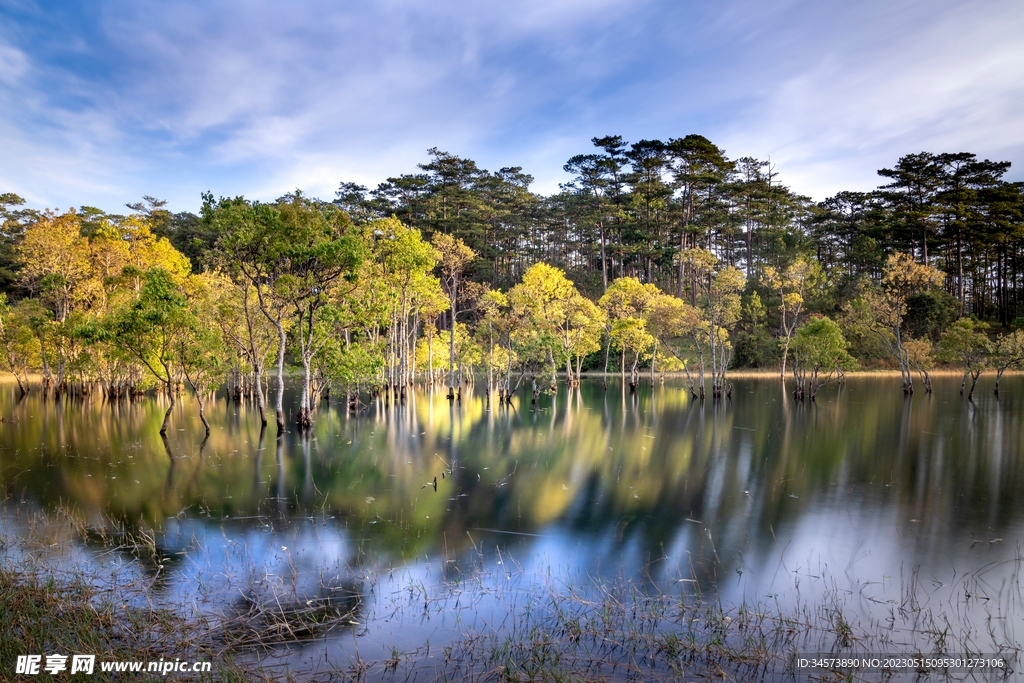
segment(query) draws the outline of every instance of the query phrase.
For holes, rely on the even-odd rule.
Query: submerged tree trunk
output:
[[[433,349],[432,345],[433,337],[432,329],[428,329],[427,335],[428,357],[428,381],[431,387],[435,384],[433,361]],[[433,323],[431,323],[431,328],[433,327]]]
[[[277,382],[276,411],[277,433],[282,434],[285,430],[284,407],[284,369],[286,342],[286,334],[283,325],[279,320],[276,323],[279,335],[279,344],[277,364]]]
[[[303,384],[300,403],[300,408],[296,419],[297,425],[301,430],[309,429],[312,425],[311,402],[311,380],[310,359],[303,353]]]
[[[629,386],[631,394],[635,394],[637,388],[639,375],[638,371],[639,353],[634,356],[634,361],[631,367],[630,374],[630,379]]]
[[[169,397],[170,403],[164,417],[160,431],[161,436],[165,436],[168,429],[170,417],[176,404],[175,392],[172,381],[168,381],[164,384]]]
[[[211,430],[210,425],[205,415],[205,407],[204,402],[199,392],[196,392],[196,397],[198,405],[200,419],[204,426],[207,438],[208,438]]]
[[[926,393],[932,393],[932,384],[929,371],[921,365],[917,363],[916,367],[918,374],[925,389]]]
[[[683,368],[686,375],[688,387],[690,391],[692,399],[698,398],[698,394],[695,388],[694,382],[688,365],[684,360],[683,364]]]
[[[781,361],[780,380],[784,382],[785,380],[785,375],[787,364],[788,349],[791,341],[791,337],[787,335],[783,343],[783,352]]]
[[[191,375],[186,368],[183,367],[185,376],[195,396],[198,406],[200,419],[204,426],[207,438],[208,438],[211,430],[210,425],[205,415],[205,404],[200,389],[193,380]]]
[[[451,312],[451,320],[450,337],[449,354],[448,393],[447,397],[449,401],[454,400],[455,396],[454,387],[455,379],[454,375],[455,369],[455,346],[456,324],[456,301],[455,296],[453,293],[450,300]]]
[[[971,401],[973,400],[973,394],[975,390],[977,382],[983,369],[977,369],[970,372],[972,380],[968,394],[968,400]]]
[[[607,344],[606,342],[604,365],[603,387],[607,389],[608,384],[607,375],[608,375],[611,340],[611,337],[609,333]]]
[[[254,381],[258,408],[260,416],[262,429],[266,427],[267,421],[265,400],[265,396],[263,392],[263,368],[260,366],[256,366]]]
[[[658,342],[659,341],[655,340],[654,347],[652,354],[651,360],[650,375],[650,379],[651,387],[654,388],[655,378],[655,374],[656,372],[655,367],[658,349]]]
[[[44,395],[47,394],[52,384],[52,374],[49,362],[48,362],[44,339],[40,333],[39,337],[40,347],[40,355],[43,373],[43,381],[42,386]]]

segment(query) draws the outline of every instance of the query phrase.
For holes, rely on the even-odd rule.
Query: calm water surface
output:
[[[478,393],[451,407],[442,394],[418,393],[406,407],[372,404],[357,417],[325,403],[309,439],[291,431],[277,440],[273,426],[262,436],[255,407],[219,400],[208,409],[213,432],[206,444],[193,401],[176,408],[166,446],[157,434],[164,408],[158,398],[120,403],[45,400],[36,392],[19,401],[14,385],[0,384],[0,482],[6,495],[3,525],[8,534],[28,534],[43,523],[56,540],[46,560],[151,581],[160,600],[210,613],[230,608],[242,591],[283,585],[296,596],[329,582],[348,584],[362,596],[358,626],[286,654],[295,660],[342,661],[356,648],[365,659],[452,639],[466,628],[483,627],[543,587],[584,586],[604,579],[627,580],[654,590],[714,591],[727,604],[769,604],[783,611],[839,599],[864,628],[890,619],[911,593],[958,628],[992,630],[995,641],[1019,643],[1024,635],[1018,575],[1024,524],[1024,377],[1006,377],[998,400],[984,377],[973,404],[958,396],[959,378],[937,378],[934,394],[903,398],[896,378],[852,378],[844,388],[825,388],[815,404],[795,404],[773,379],[737,379],[731,403],[691,403],[681,384],[668,381],[630,396],[618,383],[585,382],[579,390],[541,398],[534,410],[526,399],[513,410],[487,407]],[[86,541],[72,531],[61,507],[96,525],[108,518],[154,533],[160,558],[149,563]],[[444,581],[465,581],[464,599],[435,610],[407,608],[428,599]],[[468,579],[474,571],[506,583],[504,592]]]

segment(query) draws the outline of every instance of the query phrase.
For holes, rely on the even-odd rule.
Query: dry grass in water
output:
[[[446,567],[445,578],[430,584],[414,578],[388,592],[380,581],[388,572],[329,573],[308,591],[293,577],[225,576],[220,595],[238,594],[223,611],[176,611],[153,607],[152,592],[167,558],[152,530],[111,523],[87,523],[67,509],[54,514],[31,516],[17,537],[0,541],[5,561],[0,577],[0,666],[11,666],[19,653],[97,653],[108,659],[147,661],[167,656],[214,661],[215,671],[199,680],[562,681],[668,681],[672,680],[789,681],[917,680],[904,672],[796,671],[794,664],[799,653],[924,655],[981,653],[1005,657],[1007,669],[982,673],[980,680],[1014,680],[1020,655],[1012,617],[1020,612],[1022,555],[948,585],[941,601],[934,585],[923,586],[914,570],[899,578],[899,598],[867,615],[852,606],[862,596],[838,587],[825,567],[813,585],[813,599],[727,606],[715,594],[701,593],[693,576],[660,584],[575,578],[555,570],[528,574],[512,560],[497,568],[479,553]],[[380,637],[382,620],[411,625],[447,614],[458,624],[439,641],[368,660],[360,656],[358,641]],[[106,577],[56,570],[46,559],[68,544],[88,545],[97,554],[112,553],[127,559],[124,577]],[[319,640],[349,653],[348,665],[294,670],[286,652]],[[979,680],[978,672],[929,671],[929,680]],[[806,583],[795,593],[808,595]]]

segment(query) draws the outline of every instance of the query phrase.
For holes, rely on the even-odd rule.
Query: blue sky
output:
[[[1024,179],[1024,3],[1019,0],[711,1],[596,0],[476,2],[461,1],[157,2],[138,0],[59,2],[0,0],[0,192],[15,191],[35,206],[61,208],[88,204],[114,211],[146,194],[168,199],[173,210],[197,210],[201,191],[270,199],[297,187],[329,200],[341,179],[373,186],[388,176],[415,171],[431,146],[473,159],[487,169],[518,164],[536,177],[535,190],[546,194],[568,179],[560,168],[571,155],[591,151],[591,137],[618,133],[630,141],[702,133],[734,156],[771,157],[784,184],[820,200],[842,189],[868,190],[879,184],[875,171],[914,151],[966,151],[1015,163],[1009,177]]]

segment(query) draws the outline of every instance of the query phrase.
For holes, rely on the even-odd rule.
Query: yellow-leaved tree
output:
[[[790,345],[794,334],[801,321],[806,297],[809,289],[819,284],[824,277],[818,262],[799,257],[785,269],[780,271],[771,266],[765,266],[762,271],[762,280],[767,287],[780,297],[779,307],[780,323],[779,333],[782,349],[780,379],[785,380],[786,368]]]
[[[861,300],[848,308],[848,313],[856,310],[860,311],[864,324],[878,335],[889,351],[898,361],[904,393],[913,393],[912,361],[906,346],[906,335],[904,324],[909,298],[915,294],[943,284],[944,273],[934,267],[917,263],[912,256],[904,253],[894,253],[887,258],[880,287],[870,288],[861,295]]]
[[[600,310],[580,294],[562,270],[544,263],[532,265],[524,274],[521,282],[508,292],[508,302],[515,318],[529,328],[520,330],[520,335],[530,341],[525,345],[538,364],[549,367],[552,389],[556,383],[556,373],[559,362],[564,362],[569,385],[575,382],[572,361],[575,357],[579,368],[583,357],[599,349],[600,332],[605,324]]]
[[[636,277],[622,277],[613,281],[599,301],[600,306],[607,316],[607,344],[605,358],[605,371],[607,372],[609,349],[614,346],[620,353],[620,373],[624,376],[627,360],[627,354],[632,354],[630,386],[634,392],[638,381],[638,369],[639,362],[653,356],[656,340],[647,328],[647,319],[653,304],[662,293],[652,284],[641,283]]]
[[[81,219],[73,209],[63,214],[47,213],[26,228],[23,239],[18,247],[18,254],[22,263],[21,284],[40,301],[46,313],[45,317],[33,317],[31,321],[40,346],[44,391],[54,388],[59,392],[64,391],[67,384],[67,372],[74,355],[74,346],[69,321],[75,311],[86,307],[97,294],[92,278],[93,271],[89,256],[88,240],[81,235]]]

